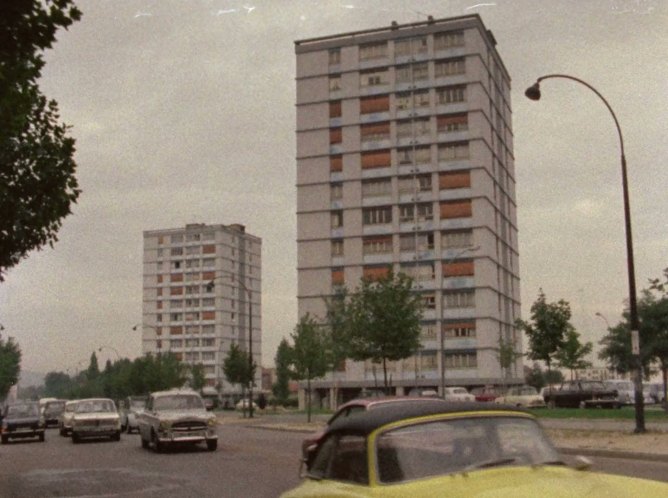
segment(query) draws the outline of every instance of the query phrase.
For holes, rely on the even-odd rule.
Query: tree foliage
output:
[[[232,344],[228,353],[223,362],[223,372],[228,382],[232,384],[238,384],[245,387],[249,385],[254,378],[257,365],[253,362],[252,370],[249,365],[249,354],[241,350],[237,343]]]
[[[592,342],[580,343],[580,335],[574,328],[570,327],[566,332],[563,342],[555,354],[555,358],[559,366],[570,370],[572,379],[575,370],[589,368],[593,364],[585,358],[590,355],[593,349]]]
[[[302,317],[291,335],[293,343],[290,353],[291,377],[297,380],[307,380],[306,394],[307,420],[311,421],[311,381],[325,375],[332,366],[332,350],[330,337],[326,329],[318,324],[308,313]]]
[[[12,386],[18,382],[20,371],[21,355],[21,351],[19,346],[11,336],[5,340],[0,337],[0,399],[4,399]]]
[[[533,360],[539,360],[545,362],[549,370],[555,353],[561,348],[569,331],[574,327],[570,324],[571,312],[568,302],[561,300],[555,303],[548,303],[541,288],[538,298],[531,306],[531,318],[529,322],[521,320],[517,320],[517,326],[524,331],[528,338],[529,346],[528,357]]]
[[[275,357],[276,377],[276,381],[272,386],[272,392],[277,402],[281,404],[285,404],[289,397],[290,366],[292,361],[291,348],[287,340],[284,337],[279,344]]]
[[[37,83],[44,65],[43,51],[52,47],[58,28],[67,28],[74,22],[80,19],[81,13],[70,0],[21,0],[0,3],[0,210],[3,214],[0,218],[0,281],[7,269],[17,264],[30,251],[55,242],[64,217],[71,213],[71,205],[76,202],[80,192],[75,176],[74,139],[68,136],[68,126],[60,124],[57,103],[43,96]]]
[[[374,281],[364,279],[361,284],[350,296],[348,301],[338,313],[343,313],[343,327],[342,339],[346,341],[346,353],[349,358],[358,361],[370,360],[374,363],[382,364],[385,389],[389,388],[387,372],[387,361],[397,361],[408,357],[416,353],[420,346],[420,323],[423,305],[420,295],[413,290],[413,279],[403,274],[395,275],[391,273],[386,276]]]
[[[190,387],[195,390],[200,391],[202,390],[206,383],[206,380],[204,370],[204,364],[199,363],[193,364],[188,366],[189,374],[189,379]]]

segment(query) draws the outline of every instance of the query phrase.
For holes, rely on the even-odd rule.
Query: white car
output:
[[[216,429],[217,419],[215,415],[207,412],[202,398],[197,392],[187,389],[175,389],[175,390],[155,392],[150,395],[145,408],[138,416],[141,444],[143,448],[148,448],[152,444],[156,452],[161,452],[168,446],[175,444],[195,444],[203,442],[209,451],[215,451],[217,447],[218,437]]]
[[[62,436],[67,436],[71,434],[72,424],[72,419],[74,415],[75,411],[75,407],[78,401],[79,400],[73,400],[71,401],[67,401],[65,404],[64,410],[59,417],[58,423],[59,433]]]
[[[509,388],[505,394],[495,399],[495,403],[499,404],[514,405],[512,406],[531,408],[544,408],[546,405],[544,398],[537,391],[533,386],[514,386]]]
[[[446,401],[469,402],[475,402],[475,395],[471,394],[463,387],[446,387],[444,390],[444,398]]]
[[[72,421],[71,434],[73,443],[77,443],[86,438],[109,438],[115,441],[120,441],[121,427],[120,422],[120,418],[113,400],[105,398],[90,398],[77,401],[75,406]]]
[[[618,394],[617,398],[622,404],[631,405],[635,403],[635,387],[633,381],[620,379],[611,379],[603,381],[603,382],[607,388],[616,390]],[[655,402],[650,392],[649,386],[644,385],[643,394],[644,404],[652,404]]]
[[[236,403],[235,408],[237,410],[241,411],[245,410],[249,410],[249,406],[248,399],[245,398]],[[258,409],[258,405],[254,402],[253,401],[252,406],[254,411]]]

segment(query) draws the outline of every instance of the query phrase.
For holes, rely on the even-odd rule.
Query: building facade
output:
[[[473,386],[520,380],[523,366],[519,358],[502,373],[499,360],[499,341],[511,342],[519,353],[522,349],[521,335],[512,325],[520,315],[518,251],[510,90],[510,78],[495,47],[496,41],[477,15],[415,23],[296,41],[297,101],[297,132],[298,313],[325,317],[325,300],[341,285],[353,290],[363,277],[374,279],[392,270],[410,275],[425,303],[420,353],[390,366],[392,382],[400,395],[416,388],[439,388],[440,384]],[[383,383],[378,365],[347,362],[345,367],[317,383],[321,396],[342,396],[331,389],[371,388]]]
[[[261,239],[245,232],[245,227],[239,224],[225,225],[189,224],[182,228],[145,231],[143,235],[143,321],[136,328],[142,330],[142,354],[174,353],[183,363],[203,365],[207,385],[217,387],[223,393],[236,393],[240,387],[229,385],[225,380],[222,368],[223,361],[234,343],[247,352],[252,345],[253,360],[257,363],[256,384],[261,382],[260,362],[262,337],[261,318]],[[249,330],[253,333],[249,342]]]

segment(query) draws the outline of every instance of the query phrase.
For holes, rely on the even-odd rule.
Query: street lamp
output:
[[[608,330],[611,328],[609,323],[607,319],[604,315],[599,312],[596,312],[595,315],[596,316],[600,318],[604,321],[606,325]]]
[[[529,99],[537,101],[541,98],[540,82],[546,79],[555,78],[561,78],[571,80],[581,84],[593,91],[603,102],[612,116],[618,133],[620,144],[622,181],[627,255],[627,267],[628,277],[630,322],[632,345],[632,354],[635,358],[636,370],[634,377],[635,399],[635,433],[645,433],[644,408],[642,390],[642,364],[640,358],[639,322],[637,306],[634,261],[630,207],[626,161],[622,132],[616,116],[606,99],[594,87],[582,80],[572,76],[560,74],[550,74],[538,78],[534,84],[524,92]]]
[[[133,331],[137,331],[141,326],[142,330],[144,328],[148,328],[153,329],[156,333],[156,335],[160,335],[160,328],[152,325],[142,323],[138,323],[131,327]],[[162,349],[161,348],[161,344],[160,339],[156,339],[156,350]],[[157,354],[160,354],[160,351],[156,351]],[[143,345],[142,343],[142,347],[143,349]],[[150,354],[150,351],[149,353],[146,354]]]
[[[120,361],[121,357],[120,354],[116,348],[107,345],[103,345],[98,348],[98,352],[102,352],[103,349],[109,349],[113,351],[116,355],[118,360]]]
[[[445,398],[445,342],[443,326],[441,322],[440,339],[440,386],[441,396]],[[468,247],[460,251],[451,257],[445,260],[444,263],[446,264],[450,263],[454,261],[462,255],[470,252],[474,252],[480,249],[480,246],[471,246],[473,247]],[[443,306],[443,303],[440,304]]]
[[[254,380],[253,371],[253,354],[252,331],[252,294],[250,289],[248,289],[241,279],[237,278],[233,281],[240,283],[238,284],[243,288],[247,295],[248,305],[249,324],[248,341],[248,362],[249,374],[251,377],[249,384],[249,418],[253,418],[253,388],[252,388]],[[206,284],[207,291],[212,291],[215,285],[215,280],[225,278],[231,278],[236,275],[229,273],[226,275],[215,277]]]

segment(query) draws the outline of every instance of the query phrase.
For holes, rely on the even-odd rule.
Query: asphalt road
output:
[[[219,428],[219,446],[217,452],[208,452],[205,448],[177,449],[160,455],[141,448],[138,435],[123,435],[121,442],[93,441],[74,445],[69,438],[61,438],[53,428],[47,432],[47,442],[18,442],[0,446],[0,497],[24,498],[54,496],[87,497],[232,497],[255,498],[274,497],[298,484],[298,458],[302,433],[261,429],[236,425],[224,425]],[[668,463],[595,457],[593,470],[668,481]]]

